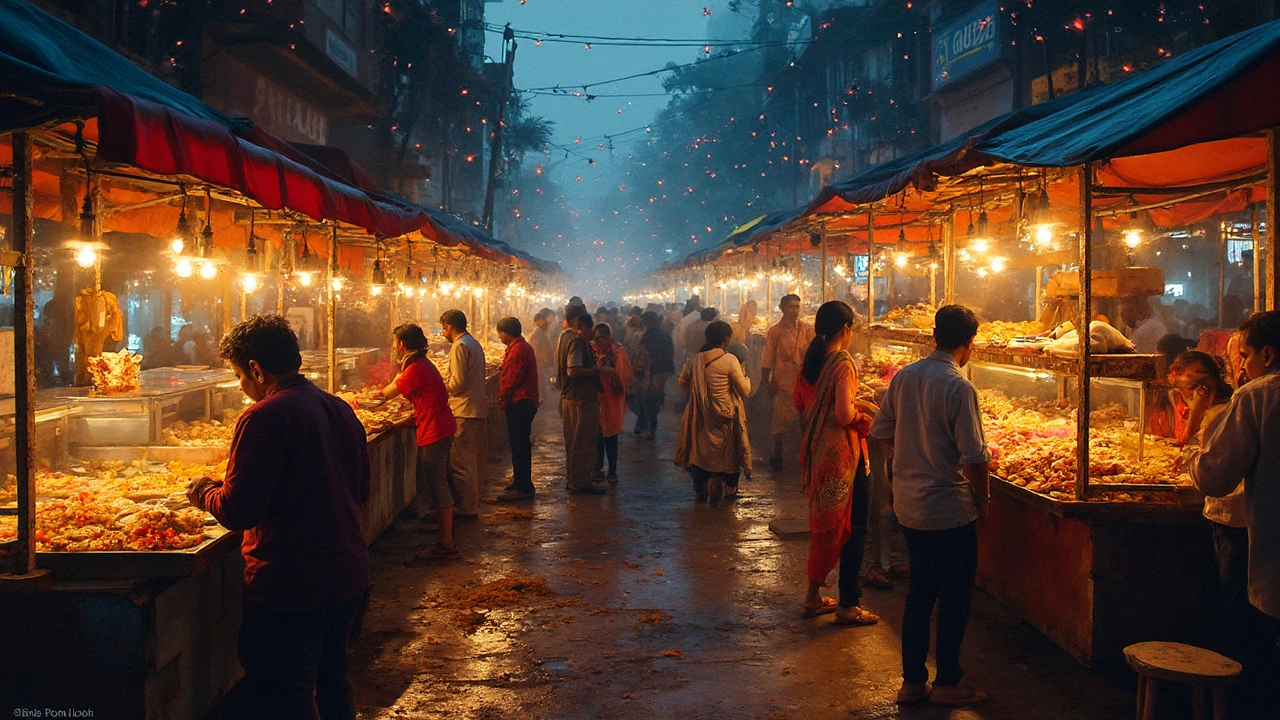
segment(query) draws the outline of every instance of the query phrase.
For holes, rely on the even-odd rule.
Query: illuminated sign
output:
[[[326,54],[351,75],[358,77],[358,61],[355,51],[340,37],[330,29],[326,28],[326,39],[325,48]]]
[[[997,2],[985,2],[933,37],[933,88],[937,90],[954,81],[965,76],[1000,57],[1000,17]]]

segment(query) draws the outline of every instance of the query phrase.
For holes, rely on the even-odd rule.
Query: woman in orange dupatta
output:
[[[822,304],[815,318],[815,337],[808,350],[796,386],[796,401],[802,412],[805,429],[801,449],[802,478],[809,505],[810,548],[807,565],[808,587],[803,606],[803,617],[834,613],[836,625],[869,625],[878,622],[878,616],[860,607],[861,591],[858,581],[865,544],[870,504],[870,488],[865,441],[872,417],[855,399],[858,386],[857,369],[847,349],[853,333],[854,313],[848,305],[838,300]],[[838,563],[839,567],[839,602],[823,596],[819,590]]]

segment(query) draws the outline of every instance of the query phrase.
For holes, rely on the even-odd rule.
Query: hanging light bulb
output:
[[[1131,251],[1135,250],[1142,244],[1142,235],[1141,230],[1135,228],[1131,228],[1124,231],[1123,236],[1123,241],[1126,247]]]
[[[990,244],[986,239],[980,238],[970,242],[969,249],[978,253],[986,253],[990,248]]]
[[[339,275],[336,275],[330,279],[330,286],[334,292],[341,292],[345,286],[345,278]]]
[[[94,267],[98,260],[98,252],[99,244],[96,234],[96,221],[90,189],[92,180],[86,171],[86,184],[85,193],[79,218],[80,222],[79,231],[79,242],[68,243],[73,250],[75,262],[82,268],[89,268]]]
[[[199,247],[199,253],[202,258],[207,258],[211,257],[214,244],[214,233],[211,227],[209,216],[207,213],[206,218],[206,223],[201,232]]]
[[[182,205],[174,234],[169,243],[170,252],[175,255],[182,255],[189,246],[194,235],[186,213],[187,205],[187,196],[184,189],[182,197]],[[184,276],[179,273],[181,277],[190,277],[190,271]],[[177,267],[175,263],[175,272],[177,272]],[[190,267],[189,261],[186,267]]]
[[[181,257],[175,261],[174,272],[181,278],[190,278],[194,272],[194,267],[192,262],[189,258]]]
[[[252,293],[259,289],[261,285],[257,274],[250,273],[244,275],[242,278],[242,287],[246,293]]]
[[[81,210],[79,217],[80,223],[80,237],[83,243],[93,243],[97,241],[95,230],[96,221],[90,189],[90,182],[88,174],[86,172],[86,188]]]
[[[85,243],[80,245],[75,254],[76,263],[83,268],[88,268],[92,267],[96,264],[98,257],[97,252],[93,244],[89,243]]]
[[[205,261],[201,263],[200,272],[201,277],[207,280],[216,277],[217,273],[217,264],[211,261]]]
[[[1007,266],[1007,258],[1001,257],[993,257],[991,260],[991,272],[996,273],[1003,272]]]
[[[297,277],[300,285],[303,287],[311,287],[317,274],[314,265],[314,256],[309,252],[309,248],[305,234],[305,227],[302,232],[303,244],[303,252],[298,264],[293,271],[293,275]]]

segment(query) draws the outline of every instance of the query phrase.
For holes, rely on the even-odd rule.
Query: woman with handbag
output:
[[[751,384],[737,358],[725,351],[734,330],[727,322],[714,321],[705,330],[706,345],[687,362],[678,380],[680,387],[688,389],[690,397],[682,415],[675,455],[675,464],[689,470],[694,480],[696,499],[736,497],[739,477],[744,472],[749,478],[751,469],[751,451],[748,436],[744,399],[751,394]]]
[[[809,503],[810,548],[807,564],[808,587],[802,610],[805,618],[834,613],[836,625],[869,625],[878,622],[878,616],[860,607],[861,590],[858,579],[864,553],[870,502],[870,489],[866,441],[875,408],[856,400],[858,377],[855,363],[847,348],[853,335],[854,311],[841,301],[824,302],[815,316],[815,337],[807,350],[797,382],[795,396],[805,427],[801,448],[802,481]],[[835,565],[840,565],[838,603],[819,592]]]

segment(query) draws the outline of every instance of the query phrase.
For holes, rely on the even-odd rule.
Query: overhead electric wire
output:
[[[703,47],[708,45],[713,46],[732,46],[777,44],[786,41],[768,40],[739,40],[735,41],[703,38],[664,38],[605,36],[571,33],[554,33],[516,29],[512,29],[512,33],[518,38],[555,42],[590,43],[604,45],[614,43],[625,43],[638,45]],[[487,22],[485,26],[486,31],[498,34],[505,33],[505,27]]]
[[[764,86],[768,83],[761,81],[731,86],[656,93],[588,93],[576,90],[567,90],[553,91],[526,89],[515,90],[524,94],[593,100],[599,98],[629,98],[686,96]]]
[[[526,88],[525,91],[554,91],[561,90],[566,87],[579,88],[584,91],[588,88],[603,85],[612,84],[629,80],[652,76],[696,66],[719,60],[739,57],[748,53],[757,52],[766,48],[754,48],[733,53],[727,53],[682,64],[673,65],[649,71],[606,80],[583,84],[574,84],[562,83],[557,85]],[[810,44],[818,41],[795,41],[792,45],[805,44]]]

